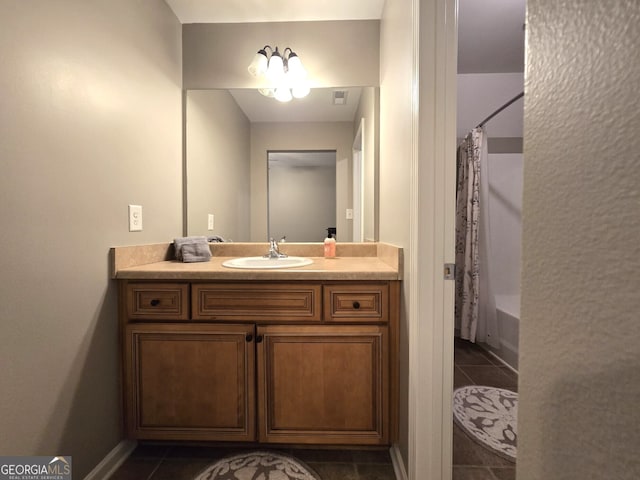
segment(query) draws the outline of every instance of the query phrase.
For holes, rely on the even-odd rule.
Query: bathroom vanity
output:
[[[114,277],[118,280],[124,424],[126,436],[133,439],[252,442],[279,444],[349,445],[390,445],[397,437],[398,343],[402,250],[386,244],[339,244],[338,259],[322,259],[322,244],[285,244],[283,252],[313,258],[312,265],[276,270],[230,269],[221,265],[230,258],[265,253],[267,244],[211,244],[213,256],[210,262],[186,264],[172,260],[173,247],[167,244],[112,249]]]

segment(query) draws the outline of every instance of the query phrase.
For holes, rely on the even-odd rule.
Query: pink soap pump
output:
[[[331,229],[327,229],[327,237],[324,241],[324,258],[336,258],[336,240],[332,237]]]

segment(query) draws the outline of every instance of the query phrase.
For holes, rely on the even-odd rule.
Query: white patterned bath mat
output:
[[[292,457],[273,452],[252,451],[229,457],[223,458],[210,466],[203,472],[198,475],[195,480],[321,480],[318,475],[300,461]]]
[[[517,450],[517,416],[518,394],[508,390],[491,387],[471,385],[455,389],[453,397],[453,406],[454,420],[464,431],[474,439],[506,459],[515,462]]]

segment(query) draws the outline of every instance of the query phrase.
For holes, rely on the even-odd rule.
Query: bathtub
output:
[[[519,330],[520,308],[520,295],[495,295],[496,311],[497,320],[500,337],[500,349],[494,349],[494,353],[500,357],[505,362],[513,368],[517,370],[518,366],[518,344]]]

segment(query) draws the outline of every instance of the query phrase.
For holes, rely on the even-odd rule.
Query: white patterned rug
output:
[[[471,385],[455,389],[453,397],[453,406],[454,420],[464,431],[474,439],[506,459],[515,462],[517,449],[517,414],[518,394],[512,391],[491,387]]]
[[[292,457],[273,452],[252,451],[246,453],[224,458],[211,465],[203,472],[198,475],[195,480],[321,480],[318,475],[300,461]]]

